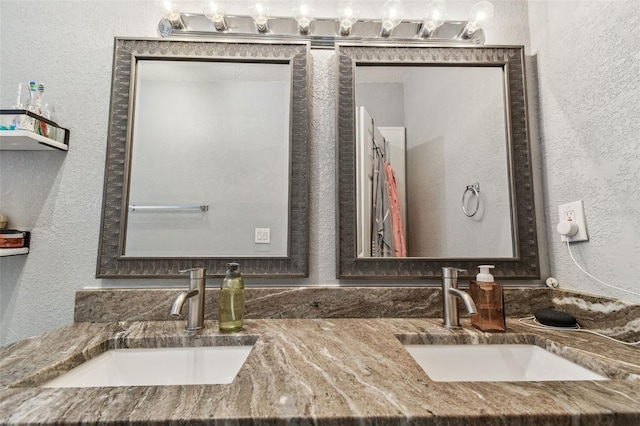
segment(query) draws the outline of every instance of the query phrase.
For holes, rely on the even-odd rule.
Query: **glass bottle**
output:
[[[240,272],[238,263],[228,263],[227,268],[226,275],[222,283],[218,303],[218,319],[220,332],[227,333],[238,332],[242,330],[245,311],[245,298],[244,283]]]

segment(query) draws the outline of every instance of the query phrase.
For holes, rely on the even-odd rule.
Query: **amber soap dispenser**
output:
[[[485,332],[506,332],[503,302],[503,289],[501,284],[494,282],[494,278],[490,271],[493,265],[479,265],[480,273],[477,274],[475,281],[470,281],[469,292],[477,308],[478,314],[471,316],[471,322],[474,327]]]

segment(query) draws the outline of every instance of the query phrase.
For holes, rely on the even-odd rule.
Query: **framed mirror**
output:
[[[439,278],[444,265],[466,269],[472,276],[480,263],[494,264],[499,277],[507,279],[540,279],[525,83],[524,50],[519,46],[491,47],[456,47],[413,44],[398,45],[380,44],[340,44],[336,46],[337,70],[337,205],[337,278]]]
[[[233,40],[215,41],[116,38],[115,42],[113,76],[100,246],[96,277],[177,277],[180,270],[204,266],[209,276],[223,276],[228,262],[240,262],[244,275],[302,277],[308,276],[308,78],[309,44],[305,42],[282,42]]]

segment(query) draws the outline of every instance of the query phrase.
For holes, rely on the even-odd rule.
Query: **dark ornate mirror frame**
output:
[[[308,105],[310,45],[304,41],[285,41],[226,39],[220,41],[202,40],[180,40],[115,38],[111,98],[104,184],[101,230],[96,277],[101,278],[162,278],[182,276],[179,271],[184,269],[205,267],[209,276],[224,276],[227,262],[240,262],[244,275],[267,277],[308,277],[308,222],[309,196],[308,169],[309,109]],[[134,258],[121,256],[126,210],[129,158],[131,150],[131,115],[135,86],[135,65],[138,59],[188,60],[287,63],[291,66],[292,85],[291,111],[288,257],[235,257],[231,258],[211,257],[190,257]]]
[[[535,212],[531,156],[527,112],[526,84],[524,64],[524,48],[520,46],[497,46],[465,47],[436,46],[417,44],[336,44],[337,107],[336,151],[337,223],[336,251],[337,257],[337,279],[428,279],[441,277],[441,267],[458,267],[467,270],[469,275],[474,275],[478,265],[488,263],[495,265],[496,277],[504,279],[540,279],[540,269]],[[477,258],[356,258],[357,233],[355,142],[355,69],[358,64],[398,65],[473,66],[502,66],[506,73],[508,117],[510,148],[511,190],[515,205],[515,221],[516,257],[507,259]]]

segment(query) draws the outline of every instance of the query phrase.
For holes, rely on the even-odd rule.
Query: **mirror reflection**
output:
[[[336,46],[337,70],[337,209],[337,236],[338,260],[336,277],[343,279],[432,279],[441,277],[443,266],[473,271],[480,264],[493,264],[506,276],[515,279],[535,279],[540,277],[525,84],[524,51],[522,46],[461,47],[427,46],[411,43],[391,46],[371,42],[367,45],[342,44]],[[397,207],[406,252],[404,256],[376,257],[371,237],[363,237],[372,219],[362,212],[368,207],[369,177],[375,171],[364,166],[364,156],[374,154],[357,148],[358,133],[364,134],[358,121],[367,124],[378,147],[392,168],[407,169],[386,180],[405,180],[405,184],[396,185],[398,207],[403,199],[406,208]],[[399,127],[400,140],[404,134],[404,149],[394,152],[393,142],[385,144],[385,127]],[[382,83],[374,73],[394,72],[382,81],[399,87],[379,87],[369,93],[378,97],[369,101],[366,86]],[[391,237],[386,243],[397,254],[393,226]],[[367,111],[374,125],[364,116],[362,107]],[[386,105],[388,111],[377,111],[378,107]],[[415,173],[413,163],[419,164]],[[409,85],[414,80],[421,84]],[[387,211],[384,205],[382,219]]]
[[[288,255],[291,101],[291,66],[285,63],[266,63],[143,59],[137,62],[128,196],[124,257],[176,257],[257,256],[284,257]]]
[[[355,67],[356,137],[357,257],[480,258],[512,258],[516,256],[516,241],[510,155],[511,151],[504,66],[428,66],[359,64]]]
[[[206,268],[208,276],[224,276],[228,262],[242,262],[244,276],[308,277],[308,207],[309,73],[310,46],[307,41],[240,40],[233,38],[222,40],[183,40],[115,38],[115,44],[105,172],[105,185],[96,277],[100,278],[177,277],[187,268]]]

